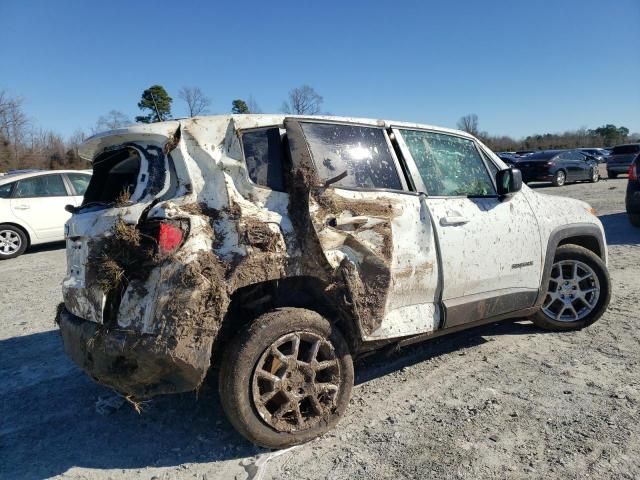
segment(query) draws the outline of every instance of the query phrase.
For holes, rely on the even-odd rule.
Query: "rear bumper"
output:
[[[628,171],[630,163],[628,164],[617,164],[615,165],[607,164],[607,172],[610,172],[622,174],[626,174]]]
[[[130,395],[136,398],[146,398],[159,394],[184,392],[196,389],[203,381],[210,365],[211,351],[213,336],[195,336],[184,339],[162,334],[154,335],[119,329],[109,329],[99,324],[78,317],[61,308],[56,319],[60,329],[65,351],[71,359],[97,382],[108,386],[125,395]]]

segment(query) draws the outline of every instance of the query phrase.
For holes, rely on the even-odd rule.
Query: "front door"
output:
[[[541,254],[540,239],[536,220],[523,191],[506,198],[499,198],[496,193],[494,177],[497,167],[481,155],[478,145],[472,139],[440,132],[399,128],[394,131],[418,187],[427,194],[426,202],[435,222],[442,258],[443,303],[446,309],[446,327],[474,321],[532,306],[537,295],[541,271]]]
[[[323,121],[287,118],[284,123],[290,147],[294,176],[290,202],[295,206],[307,208],[311,227],[308,232],[298,226],[298,235],[313,235],[307,254],[314,257],[313,242],[317,241],[324,259],[336,282],[344,282],[364,340],[374,340],[431,332],[439,327],[441,313],[437,301],[439,271],[434,233],[430,216],[424,202],[417,193],[408,191],[400,166],[384,129],[374,124],[336,123]],[[308,187],[300,194],[303,183]]]

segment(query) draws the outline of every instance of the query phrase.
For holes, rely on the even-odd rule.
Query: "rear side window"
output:
[[[379,128],[350,125],[311,123],[302,123],[301,125],[320,178],[326,180],[336,177],[346,172],[346,176],[333,184],[337,186],[363,188],[375,188],[400,190],[403,188],[396,166],[383,130]]]
[[[19,198],[50,197],[61,196],[67,196],[67,192],[61,175],[43,175],[41,176],[33,177],[18,181],[14,197]]]
[[[75,191],[76,195],[80,196],[84,195],[89,183],[91,177],[85,174],[67,173],[68,178],[72,184]]]
[[[10,184],[1,185],[0,188],[0,198],[9,198],[12,188],[14,184],[12,183],[8,183]]]
[[[495,195],[495,190],[488,171],[473,141],[468,139],[440,133],[410,130],[401,130],[402,136],[415,162],[427,190],[427,194],[431,196],[480,196]]]
[[[245,160],[249,175],[252,181],[258,185],[265,186],[278,191],[284,191],[283,164],[283,145],[280,131],[278,127],[247,131],[242,134],[242,142]]]
[[[625,145],[623,146],[613,147],[611,154],[614,155],[622,155],[639,153],[640,151],[640,145]]]

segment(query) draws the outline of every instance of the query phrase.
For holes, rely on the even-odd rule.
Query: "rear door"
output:
[[[442,299],[446,309],[445,328],[466,323],[532,306],[536,298],[540,280],[541,264],[541,248],[537,222],[523,191],[506,198],[496,196],[495,181],[496,165],[489,160],[490,155],[482,156],[480,147],[471,139],[442,132],[397,128],[394,132],[418,189],[426,193],[426,202],[434,220],[442,259]]]
[[[430,216],[421,195],[409,191],[385,129],[377,125],[330,122],[289,118],[284,121],[290,147],[293,173],[291,200],[293,208],[307,209],[310,228],[304,229],[305,220],[295,221],[299,235],[315,237],[308,243],[310,261],[314,261],[312,247],[317,240],[325,264],[334,277],[345,281],[364,340],[372,340],[432,332],[438,328],[441,314],[437,301],[439,271],[434,233]],[[308,191],[298,192],[303,184],[308,185]]]
[[[71,202],[70,193],[67,189],[61,174],[44,174],[19,180],[13,192],[11,203],[11,209],[14,215],[26,223],[41,241],[55,241],[64,239],[64,225],[71,215],[65,211],[65,206]]]

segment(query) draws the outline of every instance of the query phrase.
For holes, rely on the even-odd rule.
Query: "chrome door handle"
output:
[[[30,206],[26,205],[20,205],[13,207],[18,210],[25,210],[30,209]]]
[[[459,216],[445,216],[447,217],[442,217],[440,220],[440,225],[443,226],[451,226],[462,225],[468,223],[469,221],[470,220],[465,217]]]

